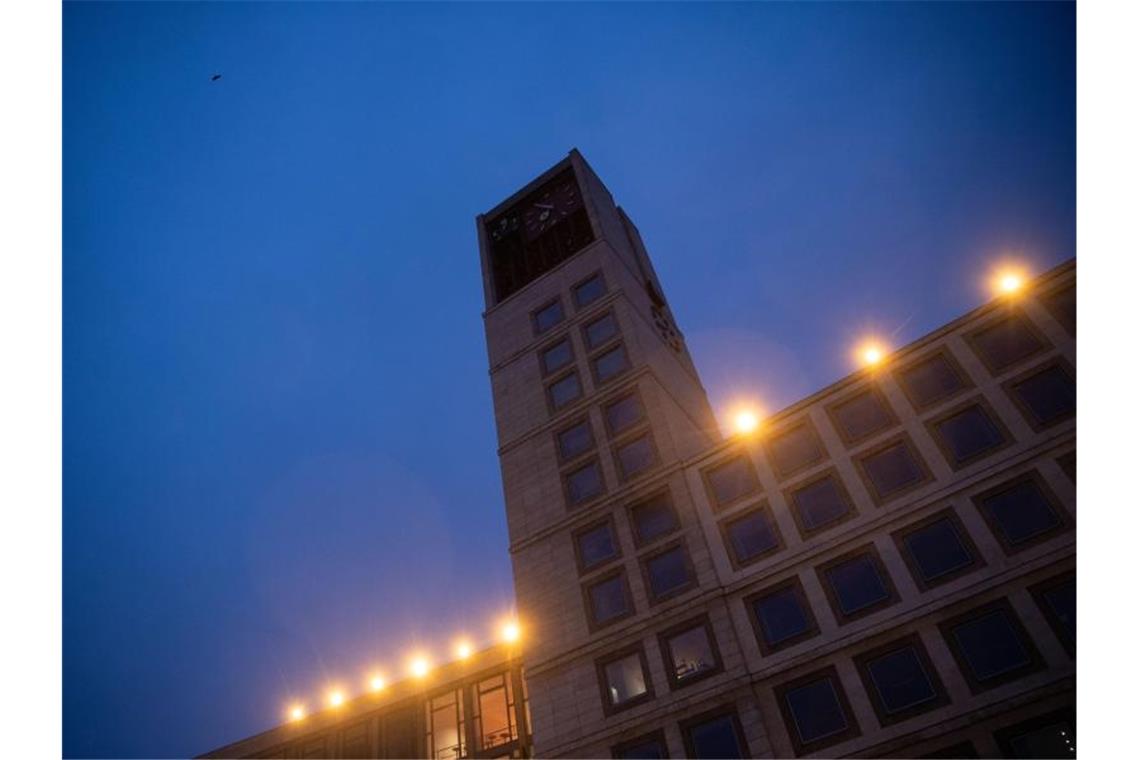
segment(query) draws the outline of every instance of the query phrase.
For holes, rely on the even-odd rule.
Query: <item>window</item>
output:
[[[801,534],[805,539],[855,516],[855,511],[837,472],[831,470],[794,489],[787,493],[787,499],[792,508],[792,513]]]
[[[1050,625],[1070,656],[1075,655],[1076,649],[1077,608],[1076,599],[1077,591],[1075,573],[1071,573],[1050,579],[1031,588],[1031,592]]]
[[[1034,370],[1029,376],[1017,379],[1006,384],[1007,391],[1010,392],[1023,414],[1034,429],[1039,430],[1059,423],[1074,416],[1076,412],[1076,385],[1068,369],[1059,361]]]
[[[1071,481],[1075,484],[1077,477],[1077,453],[1075,449],[1057,458],[1058,465]]]
[[[905,437],[875,449],[856,460],[865,480],[870,486],[871,494],[878,504],[912,489],[929,480],[929,475],[924,465]]]
[[[679,520],[668,492],[661,492],[629,508],[635,543],[640,547],[672,533],[679,528]]]
[[[463,697],[460,690],[453,690],[432,698],[425,703],[426,744],[429,752],[429,757],[435,760],[454,760],[466,755],[464,732]]]
[[[550,375],[567,366],[573,362],[573,353],[569,338],[565,338],[552,345],[543,349],[540,353],[540,362],[543,376]]]
[[[577,372],[570,372],[549,385],[547,389],[550,407],[555,411],[563,408],[581,397],[582,391]]]
[[[572,507],[578,506],[602,494],[604,490],[604,483],[599,463],[596,459],[568,473],[564,476],[565,492],[568,505]]]
[[[587,606],[592,627],[601,627],[632,613],[632,606],[624,573],[618,570],[587,586],[585,590]]]
[[[853,444],[865,439],[894,425],[897,421],[886,400],[877,389],[869,389],[827,409],[845,443]]]
[[[946,348],[934,354],[898,371],[896,377],[908,398],[917,411],[927,409],[954,396],[971,386],[966,375],[949,353]]]
[[[638,646],[612,658],[599,662],[598,667],[603,696],[603,703],[607,714],[622,709],[626,709],[653,697],[648,677],[648,671],[643,650]]]
[[[795,749],[798,754],[806,754],[860,735],[859,730],[836,671],[834,667],[828,667],[776,688],[777,699]]]
[[[998,374],[1047,348],[1047,344],[1025,316],[1019,312],[1014,312],[968,336],[968,341],[975,352],[993,374]]]
[[[656,602],[682,592],[691,586],[695,580],[687,552],[683,544],[679,543],[647,557],[643,562],[644,573],[651,599]]]
[[[509,744],[520,738],[515,712],[515,698],[510,673],[503,673],[476,683],[474,698],[476,734],[480,747],[483,751]]]
[[[631,393],[604,406],[604,415],[607,429],[611,436],[619,434],[632,427],[644,418],[644,410],[639,397],[636,393]]]
[[[366,720],[346,728],[341,734],[341,746],[340,757],[347,759],[360,758],[370,758],[375,756],[371,740],[371,720]],[[264,757],[280,758],[286,756],[282,748],[260,756]]]
[[[767,504],[763,504],[757,508],[721,523],[722,536],[734,566],[738,568],[752,563],[769,554],[783,547],[782,537]]]
[[[1040,657],[1008,602],[1003,599],[970,611],[940,624],[942,633],[959,664],[970,688],[975,693],[994,687],[1037,670],[1040,666]]]
[[[578,530],[574,535],[576,555],[578,561],[580,572],[584,573],[597,568],[620,556],[619,544],[616,538],[611,520],[607,518],[605,521]]]
[[[1076,303],[1077,297],[1075,283],[1038,297],[1057,321],[1072,335],[1076,336],[1077,307]]]
[[[661,760],[669,757],[667,745],[663,731],[659,729],[653,732],[622,743],[612,748],[612,756],[618,760]]]
[[[594,375],[598,384],[605,383],[624,372],[629,366],[628,358],[623,345],[619,344],[612,348],[598,355],[593,361]]]
[[[947,703],[948,699],[943,686],[918,636],[912,635],[879,647],[855,657],[855,663],[881,725],[886,726],[909,718]]]
[[[616,320],[612,312],[608,312],[601,317],[588,323],[583,329],[583,337],[587,348],[592,350],[601,346],[617,335],[619,331]]]
[[[564,461],[572,460],[594,448],[594,440],[588,419],[584,418],[555,434],[559,458]]]
[[[659,635],[660,648],[665,661],[665,668],[671,687],[675,688],[689,684],[720,671],[721,663],[711,625],[706,616],[695,621],[691,620],[681,624]]]
[[[767,655],[812,637],[818,632],[818,627],[799,580],[795,577],[759,592],[745,600],[750,612],[762,654]]]
[[[576,307],[580,309],[585,307],[602,297],[606,292],[606,285],[601,273],[597,272],[573,287],[572,291],[574,300]]]
[[[681,729],[685,744],[687,758],[746,758],[751,756],[744,738],[743,732],[735,712],[730,709],[719,708],[715,711],[691,718],[682,722]]]
[[[897,598],[892,582],[873,545],[867,545],[817,568],[818,575],[835,612],[837,620],[841,625],[869,614],[892,604]]]
[[[928,426],[951,466],[957,469],[982,458],[1005,445],[1010,439],[995,416],[978,400],[963,408],[958,409],[929,422]]]
[[[383,712],[381,716],[381,739],[383,747],[382,757],[391,758],[406,758],[422,756],[424,750],[420,748],[419,705]]]
[[[635,438],[616,445],[615,450],[615,457],[622,480],[628,480],[646,472],[657,464],[657,453],[651,436],[648,432]]]
[[[1007,553],[1020,550],[1052,536],[1064,529],[1066,523],[1043,483],[1035,473],[1031,472],[974,497],[975,504],[999,539]]]
[[[769,458],[779,476],[786,477],[823,460],[825,455],[822,446],[809,422],[805,421],[768,439],[766,445]]]
[[[938,759],[945,758],[949,759],[978,758],[979,756],[975,747],[969,740],[948,746],[922,756],[924,758]]]
[[[919,589],[926,590],[948,582],[982,565],[977,551],[966,530],[952,509],[946,509],[928,518],[894,533],[893,537]]]
[[[1072,708],[1067,708],[1033,718],[995,732],[995,737],[1005,757],[1014,758],[1030,758],[1036,760],[1042,758],[1076,758],[1076,735],[1075,716]]]
[[[564,314],[560,299],[555,299],[533,313],[533,323],[535,334],[543,334],[564,320]]]
[[[714,509],[722,509],[758,491],[760,486],[755,470],[747,455],[740,454],[703,471],[707,489]]]

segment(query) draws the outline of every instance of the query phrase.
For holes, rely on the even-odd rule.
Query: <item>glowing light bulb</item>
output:
[[[860,344],[855,353],[859,364],[866,367],[872,367],[881,363],[886,357],[887,351],[883,344],[875,340],[868,340]]]
[[[430,664],[426,657],[421,656],[417,656],[409,663],[409,670],[414,677],[418,678],[422,678],[427,675],[430,670]]]
[[[473,648],[471,644],[465,640],[458,643],[455,648],[455,654],[460,659],[465,659],[471,656],[473,652]]]
[[[1016,274],[1012,273],[1006,273],[999,279],[998,286],[1001,291],[1008,294],[1013,293],[1021,289],[1024,283],[1023,278]]]
[[[501,637],[504,642],[511,643],[518,641],[520,637],[520,630],[518,624],[512,621],[504,624],[501,629],[500,634]]]
[[[305,716],[305,711],[303,706],[299,705],[294,705],[289,711],[289,716],[291,720],[295,721],[303,719]]]
[[[370,686],[373,691],[379,691],[383,689],[385,685],[385,681],[383,677],[379,675],[371,677]]]
[[[759,424],[759,418],[757,414],[750,409],[741,409],[736,412],[733,417],[733,425],[737,433],[742,434],[749,434],[756,430]]]
[[[336,690],[329,693],[328,700],[330,706],[335,708],[341,706],[343,703],[345,698],[343,692]]]

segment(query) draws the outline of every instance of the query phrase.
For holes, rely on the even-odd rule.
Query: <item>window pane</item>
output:
[[[1013,390],[1038,424],[1047,425],[1068,418],[1076,412],[1076,386],[1065,370],[1059,366],[1052,366],[1012,386]]]
[[[751,463],[743,456],[737,456],[708,471],[707,478],[712,494],[717,506],[724,506],[732,503],[758,490],[759,484],[755,471]]]
[[[926,476],[906,444],[901,441],[886,449],[862,459],[861,463],[879,498],[883,498],[923,481]]]
[[[890,593],[876,563],[870,554],[859,556],[828,568],[823,571],[833,591],[840,610],[846,615],[850,615],[890,599]]]
[[[816,741],[845,731],[849,727],[834,686],[830,677],[824,677],[817,680],[785,692],[785,699],[793,719],[796,731],[802,743]]]
[[[900,378],[916,405],[921,408],[928,407],[966,387],[965,383],[945,356],[938,354],[914,366],[900,372]]]
[[[570,473],[566,478],[567,495],[571,505],[577,505],[602,493],[602,478],[598,463],[594,461]]]
[[[578,378],[577,373],[573,372],[552,384],[549,389],[551,403],[555,409],[559,409],[578,399],[581,395],[581,389]]]
[[[983,497],[981,503],[993,520],[1002,536],[1009,545],[1015,546],[1060,527],[1062,521],[1035,481],[1028,479],[1016,483],[1003,491]]]
[[[594,360],[595,371],[599,382],[605,382],[623,372],[629,366],[623,346],[619,345],[602,354]]]
[[[952,629],[952,633],[976,680],[980,682],[1000,676],[1031,664],[1031,657],[1022,644],[1016,631],[1003,610],[998,609],[972,620],[959,624]]]
[[[732,553],[738,563],[743,563],[763,555],[777,548],[780,544],[777,530],[766,513],[762,511],[757,511],[730,522],[726,527]]]
[[[642,669],[641,657],[639,653],[635,652],[603,666],[606,680],[607,692],[611,705],[618,706],[644,695],[648,692],[645,676]]]
[[[1076,304],[1076,287],[1072,286],[1053,293],[1042,298],[1045,305],[1054,316],[1071,334],[1075,334],[1076,330],[1077,309]]]
[[[992,371],[1000,372],[1044,348],[1044,344],[1037,338],[1024,318],[1019,316],[1010,316],[974,335],[974,345]]]
[[[924,581],[929,582],[974,564],[974,556],[959,536],[957,527],[952,519],[944,518],[907,534],[903,539],[904,543]]]
[[[436,760],[452,760],[464,754],[461,731],[462,721],[462,700],[456,691],[431,699],[428,705],[428,732],[430,756]]]
[[[962,463],[987,451],[1001,446],[1004,442],[1004,436],[982,407],[974,405],[934,425],[955,464]]]
[[[628,745],[620,749],[615,755],[622,760],[657,760],[669,757],[667,752],[658,739],[650,739],[643,742]]]
[[[557,437],[560,454],[563,459],[571,459],[592,449],[594,444],[591,430],[588,421],[583,421],[571,427],[558,433]]]
[[[1076,600],[1076,578],[1072,578],[1067,581],[1044,591],[1041,596],[1051,614],[1057,621],[1068,636],[1070,644],[1075,644],[1076,640],[1077,613]]]
[[[936,699],[937,694],[918,654],[912,645],[867,661],[867,670],[887,714],[896,713]]]
[[[574,296],[575,302],[579,308],[586,306],[599,298],[605,294],[605,285],[600,275],[595,275],[574,288]]]
[[[708,632],[705,624],[700,624],[695,627],[670,637],[667,641],[669,654],[674,677],[678,682],[715,669],[717,665],[716,657],[708,637]]]
[[[635,393],[620,399],[606,406],[605,411],[608,428],[615,435],[631,427],[642,419],[644,415],[639,399]]]
[[[656,464],[656,455],[650,437],[645,435],[622,445],[617,449],[617,456],[621,471],[625,478],[629,478],[644,472]]]
[[[555,301],[535,313],[535,322],[536,328],[539,333],[544,332],[555,326],[563,320],[564,316],[560,301]]]
[[[570,364],[573,358],[569,339],[565,339],[543,351],[541,355],[542,366],[544,374],[550,374]]]
[[[866,391],[834,408],[833,413],[837,422],[849,440],[856,441],[888,428],[893,424],[893,419],[878,395],[871,391]]]
[[[804,530],[811,532],[838,521],[852,511],[833,474],[793,492],[792,498]]]
[[[1043,758],[1076,758],[1075,736],[1070,725],[1062,720],[1058,722],[1034,729],[1010,738],[1008,743],[1013,751],[1012,757],[1036,760]]]
[[[587,347],[591,349],[599,347],[610,339],[618,334],[618,329],[616,321],[612,313],[607,313],[606,315],[588,324],[585,329],[585,340]]]
[[[682,546],[678,546],[646,561],[646,566],[649,578],[651,595],[657,599],[687,586],[690,580],[686,554]]]
[[[767,646],[773,647],[787,640],[808,632],[813,626],[810,618],[802,604],[800,595],[794,587],[786,587],[753,601],[753,608]]]
[[[632,508],[631,513],[635,534],[639,544],[648,543],[673,532],[678,526],[678,520],[669,498],[665,493],[661,493]]]
[[[628,610],[622,575],[618,575],[602,581],[590,587],[589,594],[593,608],[594,621],[598,623],[603,623],[624,615]]]
[[[769,454],[778,472],[782,474],[789,474],[823,459],[824,455],[813,432],[806,424],[771,439],[768,445]]]
[[[694,758],[744,758],[745,754],[738,740],[732,716],[722,716],[688,727],[687,734]]]
[[[505,676],[498,676],[478,683],[478,702],[479,714],[478,729],[482,748],[487,749],[508,743],[518,738],[518,733],[513,714],[513,695],[509,681]]]
[[[617,556],[617,546],[609,523],[605,523],[577,535],[577,539],[580,558],[584,569],[589,569]]]

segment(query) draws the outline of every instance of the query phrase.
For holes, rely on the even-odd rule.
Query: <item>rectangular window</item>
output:
[[[576,555],[581,573],[589,572],[604,565],[620,556],[620,547],[614,531],[612,521],[608,517],[605,521],[588,526],[575,532],[574,536]]]
[[[690,620],[659,634],[660,649],[665,660],[665,667],[671,688],[677,688],[700,680],[721,670],[721,661],[709,618],[705,616],[696,620]]]
[[[645,417],[645,412],[639,396],[633,392],[605,405],[604,414],[607,429],[610,435],[614,436],[630,429]]]
[[[606,292],[606,287],[604,279],[601,272],[597,272],[573,287],[572,291],[575,305],[578,309],[582,309],[602,297]]]
[[[543,376],[550,375],[567,366],[573,362],[573,352],[569,338],[565,338],[540,351],[540,362]]]
[[[996,416],[983,401],[979,399],[928,422],[928,428],[952,467],[958,469],[976,461],[1002,448],[1010,441],[1010,437]]]
[[[940,624],[940,629],[959,665],[973,693],[977,693],[1016,679],[1041,668],[1041,659],[1009,603],[1003,599],[964,613]]]
[[[557,298],[532,313],[532,318],[534,329],[536,335],[544,333],[561,323],[564,319],[564,313],[560,299]]]
[[[925,591],[960,577],[983,564],[968,532],[952,509],[946,509],[915,524],[906,527],[892,534],[900,553],[903,557],[919,589]]]
[[[766,655],[798,643],[812,637],[818,633],[818,628],[809,603],[798,578],[793,578],[763,590],[747,598],[744,603],[750,611],[761,652]]]
[[[870,388],[828,408],[829,414],[844,442],[849,445],[857,443],[890,428],[898,422],[887,401],[878,389]]]
[[[1072,335],[1076,336],[1077,306],[1077,296],[1075,284],[1071,284],[1039,297],[1039,300],[1043,303],[1055,319]]]
[[[825,457],[824,449],[809,421],[805,419],[802,422],[767,439],[765,447],[776,472],[781,478],[787,477],[822,461]]]
[[[856,461],[874,499],[879,504],[913,489],[929,481],[930,477],[925,465],[907,438],[903,437],[875,449],[859,457]]]
[[[652,698],[652,690],[648,674],[648,670],[643,649],[639,645],[618,655],[599,662],[597,666],[605,710],[607,714],[631,707]]]
[[[722,536],[734,567],[740,568],[755,562],[783,547],[782,537],[767,504],[762,504],[757,508],[746,512],[721,523]]]
[[[1031,588],[1032,595],[1058,638],[1070,656],[1075,656],[1076,650],[1077,607],[1076,601],[1077,591],[1075,573],[1068,573],[1059,577],[1052,578]]]
[[[795,750],[798,755],[810,753],[860,735],[859,730],[835,668],[829,667],[775,688],[777,699]]]
[[[1049,345],[1023,313],[1014,312],[1001,318],[968,336],[967,341],[992,374],[997,375],[1025,360],[1047,349]]]
[[[619,330],[613,312],[607,312],[605,315],[586,324],[583,330],[583,338],[588,349],[592,350],[600,347],[619,334]]]
[[[612,756],[618,760],[662,760],[669,757],[668,749],[664,733],[661,729],[622,743],[613,747],[611,751]]]
[[[620,343],[614,347],[601,353],[593,359],[593,367],[595,380],[599,385],[607,382],[618,376],[629,368],[629,361],[624,346]]]
[[[682,542],[650,555],[643,560],[644,575],[647,581],[646,585],[652,601],[657,602],[685,591],[695,583],[694,573],[686,550]]]
[[[946,704],[948,698],[937,672],[918,636],[911,635],[871,650],[855,657],[855,663],[880,723],[885,727]]]
[[[515,697],[509,673],[503,673],[476,683],[474,698],[475,710],[475,728],[481,750],[486,751],[512,743],[519,738],[519,734],[515,712]]]
[[[1043,482],[1033,471],[973,497],[974,502],[1001,543],[1007,554],[1015,552],[1056,535],[1064,529],[1067,523]]]
[[[1058,465],[1070,480],[1075,484],[1077,479],[1077,453],[1075,449],[1058,457],[1056,461]]]
[[[461,690],[453,690],[432,698],[425,703],[425,712],[426,742],[431,760],[455,760],[466,755],[464,732],[463,697]]]
[[[602,627],[631,614],[633,610],[628,588],[623,571],[617,570],[585,587],[586,602],[592,628]]]
[[[405,708],[398,708],[381,714],[381,733],[383,748],[383,758],[404,758],[421,757],[424,751],[420,746],[421,733],[419,728],[418,705]]]
[[[647,545],[658,539],[671,534],[681,526],[668,492],[662,491],[630,507],[630,518],[636,545],[640,547]]]
[[[703,471],[704,478],[711,502],[715,510],[723,509],[760,491],[760,484],[755,469],[747,454],[739,454]]]
[[[1035,760],[1042,758],[1073,758],[1077,757],[1075,714],[1073,708],[1066,708],[1024,721],[996,732],[995,737],[1004,757],[1011,758],[1023,758]]]
[[[868,544],[818,567],[817,572],[840,625],[850,622],[891,605],[898,599],[889,575],[872,545]]]
[[[567,473],[564,477],[565,494],[568,506],[573,507],[579,506],[601,495],[604,491],[604,483],[599,462],[595,459],[582,466]]]
[[[682,721],[680,728],[685,742],[686,757],[700,759],[730,759],[751,757],[739,720],[732,709],[718,708],[717,710]]]
[[[856,512],[837,472],[830,470],[785,494],[801,536],[805,539],[854,517]]]
[[[582,391],[576,370],[567,374],[550,384],[547,389],[549,404],[552,410],[557,411],[569,405],[581,397]]]
[[[615,457],[622,480],[628,480],[643,474],[651,469],[656,465],[658,460],[656,448],[650,434],[646,432],[645,434],[615,445]]]
[[[1072,418],[1076,413],[1076,385],[1068,368],[1060,360],[1033,370],[1031,374],[1010,381],[1005,386],[1032,427],[1037,431]]]
[[[583,418],[556,433],[556,441],[559,458],[563,461],[569,461],[593,449],[595,444],[591,428],[587,418]]]
[[[371,720],[366,720],[346,728],[341,735],[341,748],[340,757],[350,760],[361,758],[371,758],[377,756],[372,749],[371,734]],[[262,757],[280,758],[285,756],[284,750],[278,750],[271,753],[262,755]]]
[[[910,401],[917,411],[922,411],[950,399],[972,386],[965,373],[949,353],[947,348],[938,352],[896,372],[896,378]]]

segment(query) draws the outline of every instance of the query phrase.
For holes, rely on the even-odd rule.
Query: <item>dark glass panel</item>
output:
[[[540,333],[545,332],[563,321],[564,317],[562,306],[560,301],[556,300],[536,312],[534,316],[536,329]]]
[[[937,692],[918,654],[913,646],[908,646],[883,655],[867,662],[867,671],[878,693],[884,709],[888,714],[897,713],[937,699]]]
[[[595,275],[582,283],[576,286],[573,291],[575,303],[580,308],[584,307],[595,301],[605,294],[606,290],[604,281],[600,275]]]
[[[833,591],[840,610],[846,615],[850,615],[889,599],[890,592],[884,580],[881,576],[877,564],[871,555],[861,555],[826,569],[824,573]]]
[[[1018,482],[1006,489],[983,498],[981,502],[997,526],[999,531],[1009,545],[1015,546],[1058,528],[1062,523],[1060,518],[1047,498],[1033,479],[1027,479]]]
[[[940,353],[901,372],[900,377],[915,404],[920,408],[928,407],[966,387],[965,383],[945,356]]]
[[[718,506],[724,506],[758,490],[759,484],[755,471],[751,463],[742,455],[733,458],[713,468],[707,472],[707,479],[711,489],[714,500]]]
[[[950,518],[944,518],[916,530],[906,535],[903,540],[923,579],[929,582],[973,564],[974,556],[958,534],[958,528]]]
[[[978,618],[961,623],[952,629],[953,635],[976,680],[982,682],[1028,666],[1031,660],[1006,612],[999,609],[987,613]]]
[[[623,475],[627,478],[640,474],[656,464],[656,455],[651,440],[647,434],[622,445],[617,450],[617,456]]]
[[[945,445],[956,464],[964,462],[985,452],[1001,446],[1004,442],[1004,436],[982,407],[976,405],[967,408],[948,418],[939,422],[935,426]]]
[[[595,584],[589,588],[589,594],[593,608],[594,622],[603,623],[621,616],[628,612],[628,605],[622,576],[618,575]]]
[[[636,537],[639,544],[648,543],[673,532],[679,525],[677,516],[668,497],[665,493],[661,493],[635,506],[631,510],[633,524]]]
[[[757,511],[734,520],[727,525],[727,532],[733,554],[737,561],[743,563],[769,552],[779,546],[779,539],[776,527],[765,512]]]
[[[558,433],[557,439],[561,457],[565,459],[571,459],[592,449],[594,444],[590,427],[588,421],[583,421],[571,427]]]
[[[613,337],[618,334],[618,329],[616,320],[611,312],[604,316],[588,324],[585,329],[585,336],[587,347],[591,349],[599,347]]]
[[[889,447],[861,460],[865,471],[880,498],[888,496],[920,482],[925,478],[925,474],[906,444],[901,441]]]
[[[596,527],[578,534],[577,538],[580,558],[584,569],[589,569],[617,556],[617,545],[610,524],[604,523]]]
[[[686,555],[683,547],[678,546],[646,560],[646,566],[651,594],[654,598],[661,598],[688,585],[691,581]]]
[[[549,389],[551,402],[555,409],[559,409],[578,399],[581,395],[581,388],[576,371],[559,380],[552,384]]]
[[[594,361],[595,370],[599,383],[608,381],[628,368],[628,362],[623,345],[618,345],[597,357]]]
[[[753,608],[763,636],[767,644],[772,647],[796,636],[803,634],[812,628],[812,622],[804,607],[800,596],[794,587],[786,587],[753,601]]]
[[[813,531],[839,520],[848,514],[852,509],[834,476],[834,474],[793,491],[792,498],[804,530]]]
[[[692,758],[743,758],[745,755],[738,738],[732,716],[725,715],[687,727],[688,742],[692,750]]]
[[[768,445],[770,455],[778,472],[785,474],[793,472],[823,459],[824,454],[814,434],[807,425],[802,425],[787,432],[772,438]]]
[[[599,464],[595,461],[578,469],[567,475],[566,484],[568,498],[572,506],[581,503],[600,494],[604,488]]]
[[[544,374],[550,374],[568,365],[572,362],[573,356],[570,341],[565,339],[543,351],[541,358]]]
[[[608,427],[612,434],[617,434],[631,427],[644,417],[644,412],[637,394],[631,394],[615,401],[604,408]]]
[[[1022,316],[1011,316],[1000,321],[973,336],[975,346],[993,372],[1000,372],[1041,350],[1045,346]]]
[[[847,730],[848,723],[831,677],[823,678],[789,690],[783,695],[793,719],[796,731],[803,744],[820,740]]]
[[[1015,393],[1039,425],[1048,425],[1072,416],[1076,410],[1076,386],[1072,379],[1062,367],[1054,365],[1011,386]]]
[[[856,441],[888,428],[893,424],[893,418],[879,396],[871,391],[867,391],[833,408],[833,413],[838,423],[849,440]]]

